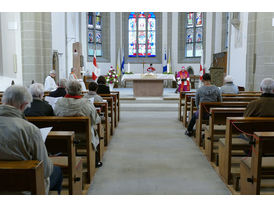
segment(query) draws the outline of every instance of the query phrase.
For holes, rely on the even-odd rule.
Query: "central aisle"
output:
[[[132,112],[128,111],[122,111],[119,125],[104,156],[103,162],[104,164],[96,173],[93,181],[87,194],[96,195],[180,195],[186,194],[188,195],[195,194],[230,194],[229,191],[192,140],[184,135],[184,130],[181,123],[177,119],[177,112],[152,112],[136,111]]]

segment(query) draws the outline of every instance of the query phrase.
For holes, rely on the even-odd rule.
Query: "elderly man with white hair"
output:
[[[36,126],[29,122],[25,120],[23,112],[26,107],[32,102],[32,96],[25,87],[19,86],[11,86],[7,88],[3,95],[2,101],[3,103],[0,107],[0,160],[10,161],[31,160],[36,160],[43,161],[44,173],[46,192],[50,189],[61,191],[62,183],[62,172],[60,167],[55,167],[52,163],[48,156],[47,150],[43,141],[40,130]]]
[[[50,75],[46,77],[45,82],[45,91],[53,91],[57,89],[57,86],[54,79],[56,75],[56,74],[55,70],[51,70],[49,74]]]
[[[228,75],[224,78],[224,83],[225,83],[220,89],[221,94],[238,94],[239,92],[239,91],[238,87],[234,84],[233,85],[233,81],[232,76]]]
[[[31,104],[31,107],[26,109],[24,112],[26,116],[54,116],[53,110],[51,105],[47,102],[43,100],[44,92],[44,88],[42,84],[38,83],[35,83],[30,85],[29,90],[33,98],[33,100]]]
[[[271,78],[267,78],[263,79],[260,85],[260,88],[263,93],[259,99],[258,100],[254,100],[249,103],[246,110],[244,114],[245,117],[274,117],[274,111],[273,107],[274,103],[274,80]]]
[[[86,116],[90,117],[92,129],[91,128],[92,138],[92,143],[95,149],[99,144],[99,139],[94,128],[98,122],[99,124],[101,120],[97,113],[96,109],[92,103],[87,99],[86,98],[82,98],[81,93],[82,88],[80,83],[76,80],[72,81],[69,81],[67,85],[67,94],[56,102],[54,110],[56,116]],[[98,154],[100,153],[96,152],[96,160],[98,168],[103,163],[99,162]],[[81,134],[76,134],[83,140],[85,140],[85,137]]]

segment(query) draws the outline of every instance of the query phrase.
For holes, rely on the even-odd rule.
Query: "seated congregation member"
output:
[[[248,105],[246,110],[244,114],[244,117],[274,117],[274,107],[273,109],[274,103],[274,80],[271,78],[267,78],[263,79],[260,85],[260,90],[263,92],[260,98],[256,100],[251,101]]]
[[[67,94],[56,102],[54,110],[56,116],[89,116],[91,120],[91,124],[92,130],[91,128],[92,138],[92,143],[95,149],[99,146],[99,139],[94,128],[101,120],[94,106],[88,99],[84,98],[82,98],[81,94],[81,90],[82,90],[80,82],[73,80],[75,81],[68,81],[67,86]],[[99,154],[100,153],[96,152],[96,163],[98,167],[102,165],[102,164],[99,160]],[[78,134],[80,137],[81,139],[81,134]]]
[[[94,98],[94,102],[103,102],[103,98],[97,94],[98,86],[99,85],[95,82],[91,82],[89,85],[89,92],[86,94],[85,94],[84,98],[91,99],[89,98]]]
[[[38,83],[33,83],[35,84],[30,85],[29,90],[33,98],[30,108],[27,108],[24,112],[26,116],[54,116],[53,110],[51,105],[47,102],[43,100],[44,93],[44,89],[42,84]]]
[[[220,88],[221,94],[238,94],[239,92],[239,91],[238,87],[234,84],[233,85],[233,81],[232,76],[229,75],[224,78],[224,82],[225,84]]]
[[[110,91],[109,86],[106,86],[106,80],[104,76],[99,76],[97,81],[98,87],[97,94],[110,94]]]
[[[32,96],[25,87],[19,86],[11,86],[4,92],[2,101],[3,103],[0,107],[0,160],[12,161],[29,160],[36,160],[43,161],[44,175],[45,180],[46,194],[49,190],[57,190],[60,195],[62,185],[62,172],[60,167],[53,166],[51,161],[48,156],[47,150],[43,141],[40,130],[36,126],[29,122],[25,120],[23,112],[26,107],[32,102]]]
[[[76,68],[72,67],[71,70],[71,74],[70,72],[69,79],[70,81],[75,80],[77,80],[77,77],[75,73],[76,72]]]
[[[59,83],[59,84],[58,88],[54,91],[50,92],[49,95],[51,97],[64,97],[66,94],[66,86],[67,80],[65,79],[61,79]]]
[[[45,86],[44,84],[45,88],[45,91],[53,91],[57,89],[57,86],[54,79],[56,75],[56,74],[55,70],[51,70],[49,76],[46,77],[45,82]]]
[[[199,111],[199,106],[200,102],[215,102],[222,101],[220,90],[215,85],[211,85],[211,76],[209,73],[205,73],[202,78],[202,81],[204,85],[201,87],[196,91],[195,102],[197,109],[197,110],[190,121],[187,130],[185,134],[189,136],[191,136],[193,133],[193,128],[196,122],[196,119],[198,119]]]

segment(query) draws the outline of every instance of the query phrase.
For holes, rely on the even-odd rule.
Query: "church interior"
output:
[[[0,12],[0,148],[0,194],[10,192],[31,191],[26,194],[72,195],[274,195],[274,189],[274,45],[274,12],[97,12]],[[39,136],[46,138],[41,146],[47,153],[51,164],[61,169],[62,177],[61,188],[51,187],[54,181],[51,176],[45,176],[47,162],[35,157],[29,146],[21,153],[22,158],[8,152],[9,148],[16,153],[23,144],[30,144],[32,136],[24,137],[26,131],[20,130],[20,138],[28,138],[22,143],[5,142],[8,136],[16,135],[6,122],[14,121],[9,119],[4,111],[8,105],[20,111],[20,120],[11,126],[20,128],[26,124],[40,130]],[[15,98],[11,98],[13,88],[26,88],[34,102],[26,102],[26,109],[18,108],[11,103]],[[52,115],[27,115],[39,95],[34,94],[39,88],[43,90],[40,100],[51,107]],[[53,91],[62,87],[66,94],[57,98],[51,95]],[[102,83],[109,92],[99,94],[99,88]],[[232,85],[235,91],[226,93],[225,90]],[[83,112],[86,107],[91,111],[90,115]],[[37,106],[40,114],[44,111],[41,107]],[[82,102],[76,107],[76,101]],[[30,152],[30,158],[25,157]],[[103,83],[99,82],[102,76]]]

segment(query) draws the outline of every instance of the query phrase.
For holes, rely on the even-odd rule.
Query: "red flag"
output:
[[[96,57],[96,53],[93,58],[93,64],[96,68],[97,66]]]
[[[93,71],[92,73],[92,78],[94,81],[98,78],[97,77]]]

